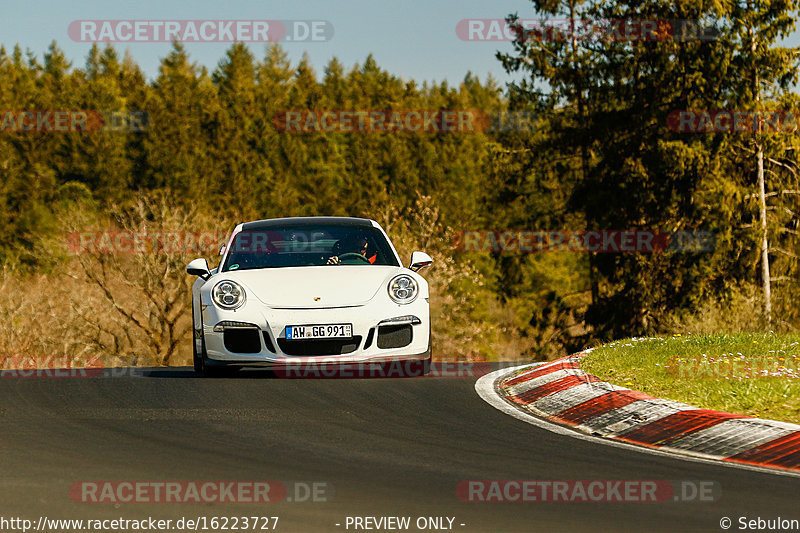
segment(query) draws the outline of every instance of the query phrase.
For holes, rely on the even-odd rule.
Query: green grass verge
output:
[[[764,418],[800,423],[800,335],[743,334],[673,336],[662,338],[637,338],[613,342],[596,349],[583,359],[581,366],[585,371],[611,383],[637,390],[656,397],[671,399],[700,407]]]

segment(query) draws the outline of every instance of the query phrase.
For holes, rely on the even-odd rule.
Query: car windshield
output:
[[[343,265],[382,266],[400,266],[390,245],[382,233],[374,227],[327,224],[314,225],[302,224],[244,230],[235,235],[221,271],[249,270],[253,269],[327,265],[334,267]]]

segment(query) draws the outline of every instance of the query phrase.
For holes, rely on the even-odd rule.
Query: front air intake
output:
[[[227,351],[234,353],[259,353],[261,350],[261,341],[258,329],[253,328],[245,329],[236,328],[232,329],[225,329],[223,335],[224,344]]]
[[[278,344],[280,348],[286,355],[295,356],[326,356],[341,355],[351,353],[357,350],[362,340],[362,336],[355,336],[351,338],[333,339],[288,340],[283,338],[278,338]]]
[[[377,347],[383,349],[400,348],[408,345],[412,342],[413,336],[413,330],[411,325],[388,325],[386,326],[379,326],[377,338]]]

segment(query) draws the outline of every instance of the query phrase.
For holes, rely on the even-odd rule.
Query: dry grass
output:
[[[388,210],[379,221],[390,236],[403,261],[408,261],[412,252],[418,250],[427,252],[434,261],[432,266],[421,272],[429,282],[431,294],[432,337],[434,358],[438,360],[463,360],[474,361],[497,360],[519,360],[521,354],[526,352],[528,345],[514,324],[513,313],[498,302],[494,294],[487,286],[486,275],[468,258],[454,254],[453,247],[455,231],[442,223],[439,210],[430,197],[420,195],[411,215],[405,218],[400,216],[396,210]]]
[[[104,366],[182,366],[191,364],[191,277],[185,273],[185,265],[198,254],[157,252],[109,254],[93,253],[69,254],[64,236],[41,243],[41,253],[62,259],[50,273],[27,274],[5,266],[0,284],[0,367],[16,368],[21,360],[28,366],[48,366],[48,361],[75,361],[75,367],[90,359]],[[434,357],[438,360],[514,360],[530,348],[514,326],[513,312],[498,303],[486,286],[484,276],[468,259],[454,257],[451,247],[453,231],[441,225],[438,212],[429,198],[421,197],[412,220],[401,219],[390,210],[381,221],[406,262],[413,250],[425,250],[434,258],[434,265],[423,273],[430,283]],[[230,231],[230,222],[198,217],[197,213],[171,207],[164,197],[142,199],[127,208],[111,207],[111,216],[99,220],[80,212],[69,213],[67,233],[110,228],[138,232],[162,233],[187,230]],[[205,255],[212,267],[219,257]]]
[[[630,339],[611,343],[594,350],[580,363],[584,370],[604,380],[655,396],[683,402],[700,407],[759,417],[800,423],[800,352],[800,335],[794,334],[735,333],[731,334],[676,335],[671,337]]]

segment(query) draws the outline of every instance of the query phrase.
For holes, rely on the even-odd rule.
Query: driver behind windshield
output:
[[[368,238],[362,236],[351,240],[345,244],[341,241],[337,241],[334,246],[332,251],[334,254],[328,259],[326,264],[331,265],[342,264],[343,260],[350,264],[359,264],[367,263],[374,264],[377,258],[377,254],[373,253],[370,249]]]

